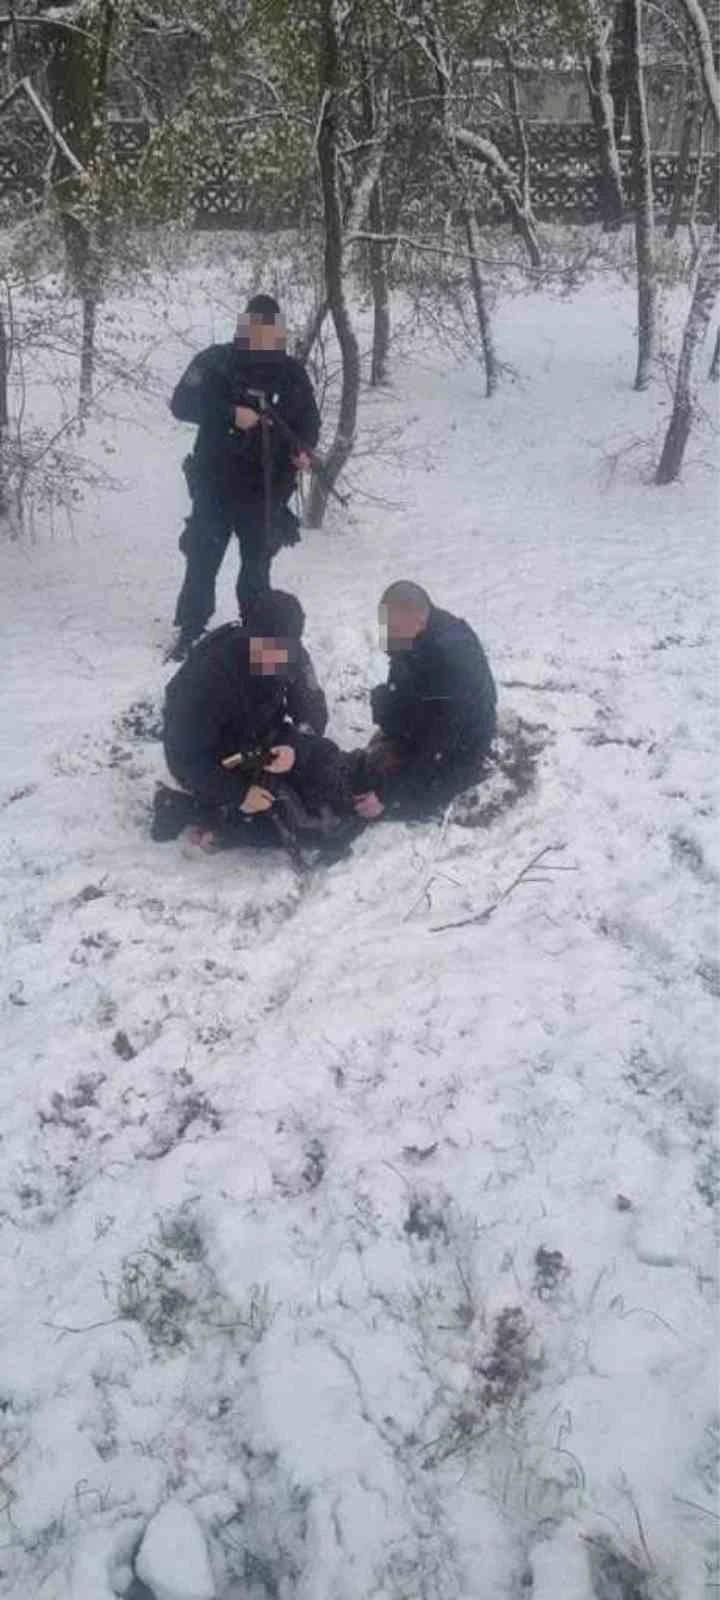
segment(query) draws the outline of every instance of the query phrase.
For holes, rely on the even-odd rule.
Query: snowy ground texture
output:
[[[147,837],[149,803],[162,763],[154,725],[166,675],[161,656],[181,567],[175,544],[186,502],[178,465],[192,435],[170,421],[165,396],[193,347],[228,332],[241,287],[229,262],[209,271],[206,244],[183,270],[109,302],[100,336],[145,376],[111,391],[84,444],[117,480],[90,493],[71,526],[3,546],[2,865],[3,897],[1,1136],[0,1595],[17,1600],[104,1600],[131,1581],[128,1561],[150,1517],[168,1501],[191,1506],[207,1541],[218,1600],[696,1600],[718,1592],[715,1537],[720,1425],[716,1407],[713,1213],[720,1200],[712,1085],[720,968],[715,940],[720,850],[711,782],[717,664],[710,653],[717,580],[710,441],[697,434],[683,484],[658,491],[645,478],[670,400],[662,376],[647,396],[633,394],[634,296],[620,280],[595,281],[570,298],[519,294],[497,308],[497,340],[512,372],[488,405],[477,366],[407,338],[387,392],[368,397],[352,507],[279,560],[276,580],[299,591],[338,739],[354,744],[368,728],[367,689],[380,670],[373,612],[387,580],[413,575],[478,628],[499,680],[506,768],[481,798],[444,825],[380,826],[357,842],[352,858],[303,883],[285,858],[205,857],[182,841],[155,847]],[[433,931],[489,907],[542,849],[540,864],[483,922]],[[230,558],[219,616],[233,614]],[[666,306],[671,343],[685,294]]]

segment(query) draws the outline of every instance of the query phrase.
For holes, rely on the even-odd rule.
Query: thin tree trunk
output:
[[[103,259],[107,241],[104,196],[107,161],[107,90],[111,40],[116,18],[114,0],[104,0],[98,15],[91,10],[78,13],[78,26],[72,29],[62,26],[48,29],[52,47],[48,68],[48,80],[55,123],[68,137],[85,173],[90,171],[95,183],[94,192],[87,189],[60,151],[62,186],[62,219],[69,274],[82,303],[82,323],[79,392],[79,412],[85,416],[92,398],[97,316],[102,291]]]
[[[497,387],[498,365],[480,265],[480,237],[475,208],[472,181],[458,152],[459,138],[455,123],[451,68],[444,41],[437,19],[434,15],[430,17],[439,96],[445,137],[447,161],[459,191],[463,219],[468,245],[470,278],[481,340],[486,377],[486,396],[491,397]]]
[[[685,74],[685,105],[679,148],[675,170],[670,212],[666,230],[668,238],[674,238],[681,220],[689,165],[696,129],[702,141],[701,121],[697,77],[692,61],[688,61]]]
[[[107,180],[109,164],[108,135],[108,83],[110,51],[116,16],[113,0],[103,0],[92,86],[92,122],[93,156],[97,179],[96,211],[88,232],[83,291],[83,319],[79,395],[80,417],[86,417],[92,399],[95,367],[97,318],[102,296],[104,265],[109,239],[109,225],[107,211]]]
[[[467,194],[463,201],[463,217],[468,245],[470,278],[482,346],[486,380],[486,396],[490,399],[496,390],[498,381],[498,365],[491,324],[480,267],[481,240],[472,196]]]
[[[699,269],[685,330],[678,366],[673,409],[655,479],[657,484],[664,485],[674,481],[679,475],[693,419],[695,407],[694,386],[694,370],[720,290],[720,232],[716,230],[713,240]]]
[[[308,361],[313,348],[320,334],[329,311],[327,299],[324,294],[317,300],[307,319],[302,332],[295,341],[294,350],[295,357],[305,365]]]
[[[323,479],[313,474],[308,502],[307,521],[310,527],[321,526],[326,507],[330,485],[335,483],[354,447],[361,372],[359,347],[345,295],[343,217],[338,175],[339,125],[339,102],[341,86],[341,54],[340,25],[334,0],[323,0],[322,31],[323,106],[318,129],[317,150],[323,200],[325,237],[324,258],[326,296],[341,352],[342,366],[341,396],[335,436],[326,458]]]
[[[8,342],[2,310],[0,306],[0,515],[4,514],[7,509],[5,445],[5,437],[9,421],[8,388]]]
[[[369,159],[364,173],[354,190],[351,203],[343,222],[343,251],[352,243],[354,234],[362,227],[366,213],[371,214],[376,193],[380,186],[380,177],[389,129],[388,114],[388,87],[386,82],[380,97],[374,150]],[[302,332],[295,341],[294,352],[297,359],[306,363],[321,332],[330,310],[327,294],[324,290],[318,297]],[[371,223],[372,231],[385,232],[384,221],[381,215],[381,227],[377,230]]]
[[[609,70],[608,28],[593,3],[589,12],[590,34],[590,51],[585,66],[585,71],[591,113],[597,136],[600,173],[600,206],[604,232],[615,231],[621,227],[624,216],[624,199],[622,179],[615,129],[613,100],[610,87]]]
[[[697,226],[697,212],[703,173],[703,164],[705,129],[705,113],[699,121],[698,142],[695,173],[690,200],[688,220],[688,228],[692,249],[691,274],[695,270],[700,254],[701,246]]]
[[[608,77],[609,87],[613,105],[613,121],[615,144],[619,145],[623,139],[628,111],[630,86],[629,67],[630,57],[627,24],[628,19],[627,0],[616,0],[613,19],[611,56]]]
[[[454,134],[457,145],[466,150],[477,160],[486,165],[492,178],[506,202],[511,218],[526,246],[531,264],[537,268],[541,263],[541,254],[537,235],[535,219],[531,209],[524,206],[521,193],[510,168],[492,141],[466,129],[457,129]]]
[[[93,116],[96,42],[93,38],[91,26],[80,12],[74,29],[49,26],[47,36],[51,48],[47,66],[47,79],[54,122],[61,134],[71,141],[72,150],[80,165],[80,171],[86,173],[94,155]],[[79,183],[75,167],[60,147],[58,161],[59,192],[61,199],[61,217],[69,276],[75,289],[82,294],[88,253],[88,226],[82,211],[85,197],[81,178]],[[48,4],[43,0],[43,9],[50,10]]]
[[[708,373],[708,378],[712,381],[717,382],[720,378],[720,328],[718,328],[712,357]]]
[[[716,51],[714,47],[709,21],[701,0],[679,0],[694,35],[699,55],[701,71],[706,92],[716,129],[720,131],[720,84],[716,62]]]
[[[514,226],[526,245],[531,264],[536,267],[541,264],[541,254],[537,236],[536,222],[530,205],[525,205],[513,173],[493,141],[470,130],[456,127],[453,101],[454,93],[451,64],[440,23],[432,5],[429,1],[421,8],[423,24],[431,47],[431,58],[435,66],[448,146],[454,171],[458,171],[457,149],[466,150],[474,159],[487,167],[492,180],[503,198]],[[428,48],[423,35],[423,50],[428,53]]]
[[[502,47],[506,70],[509,103],[520,169],[520,190],[522,207],[526,214],[531,214],[530,155],[525,124],[521,109],[517,65],[511,44],[503,40]],[[517,222],[513,223],[517,231]]]
[[[656,345],[656,314],[657,292],[654,252],[654,203],[649,130],[642,59],[641,0],[627,0],[627,34],[629,54],[629,111],[631,127],[638,299],[638,350],[635,389],[641,392],[648,387],[651,377]]]
[[[373,306],[373,332],[370,377],[371,387],[386,383],[390,341],[390,304],[387,265],[387,246],[381,238],[372,238],[368,243],[368,257]],[[369,231],[373,234],[384,235],[385,224],[382,188],[379,181],[371,194],[368,212]]]
[[[87,283],[82,296],[82,322],[79,391],[79,417],[84,420],[88,415],[93,393],[95,365],[95,338],[100,295]]]
[[[382,237],[387,229],[382,185],[379,175],[370,192],[368,204],[368,229],[372,237],[367,242],[367,264],[373,303],[373,331],[370,376],[370,386],[377,386],[386,381],[390,339],[390,309],[387,265],[388,249]],[[378,61],[387,55],[387,39],[382,29],[378,33],[371,18],[366,15],[361,94],[365,135],[369,141],[386,139],[389,113],[388,80],[378,85]]]

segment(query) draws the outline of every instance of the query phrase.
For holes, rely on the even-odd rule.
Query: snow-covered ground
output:
[[[444,826],[381,825],[356,843],[352,858],[302,883],[284,857],[210,856],[147,839],[148,805],[163,763],[152,725],[167,672],[161,657],[181,568],[175,544],[186,502],[178,466],[192,435],[170,421],[165,396],[192,348],[230,329],[231,267],[211,273],[199,263],[110,302],[103,330],[148,376],[110,395],[86,442],[122,485],[89,494],[69,529],[2,546],[3,698],[0,719],[3,913],[1,1109],[0,1595],[20,1600],[104,1600],[131,1580],[127,1559],[151,1515],[169,1500],[191,1505],[208,1541],[217,1595],[267,1600],[700,1600],[715,1593],[718,1466],[713,1213],[720,1202],[720,1165],[714,1148],[713,1060],[720,981],[715,923],[720,855],[713,788],[717,671],[711,648],[718,572],[709,438],[696,434],[683,484],[658,491],[645,480],[670,399],[662,378],[645,397],[632,393],[634,297],[620,280],[594,281],[569,299],[520,294],[498,308],[498,344],[514,375],[488,404],[477,367],[407,339],[388,391],[364,399],[365,452],[352,464],[353,505],[278,561],[275,580],[301,593],[336,737],[352,744],[368,729],[367,689],[382,670],[373,620],[378,593],[392,577],[413,576],[476,626],[498,675],[505,751],[526,750],[520,778],[493,777],[485,812],[462,807]],[[482,922],[435,931],[491,906],[541,850],[540,863]],[[221,615],[231,615],[234,560],[227,558]],[[674,331],[683,295],[667,311]]]

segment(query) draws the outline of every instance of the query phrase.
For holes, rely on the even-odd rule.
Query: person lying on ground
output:
[[[424,589],[409,580],[392,583],[382,596],[379,609],[381,641],[390,658],[388,681],[371,690],[371,708],[377,728],[366,750],[358,754],[353,779],[356,814],[373,821],[387,810],[421,815],[444,804],[478,778],[496,731],[496,690],[489,664],[478,638],[467,622],[435,606]]]
[[[234,341],[212,346],[195,357],[175,388],[170,404],[174,418],[199,427],[194,448],[185,470],[193,506],[179,543],[186,560],[186,572],[174,615],[178,632],[170,658],[181,660],[215,611],[215,581],[233,531],[238,537],[241,561],[236,594],[241,615],[247,599],[269,589],[271,561],[281,545],[298,542],[298,521],[288,506],[299,472],[306,468],[319,435],[320,419],[310,379],[300,361],[285,352],[285,322],[277,302],[271,295],[254,295],[238,320]],[[261,419],[264,406],[270,404],[279,420]],[[289,437],[281,431],[280,421],[289,427]]]
[[[166,688],[164,711],[164,747],[167,766],[180,787],[223,820],[260,817],[282,801],[282,811],[301,825],[307,825],[307,814],[319,819],[353,814],[346,758],[324,734],[327,723],[327,704],[302,641],[304,614],[298,598],[280,591],[269,591],[248,602],[246,624],[231,623],[212,631],[196,644]]]

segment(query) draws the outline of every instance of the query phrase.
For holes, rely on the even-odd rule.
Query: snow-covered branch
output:
[[[512,171],[497,147],[490,139],[464,128],[456,128],[455,140],[458,147],[467,150],[469,154],[487,166],[507,202],[528,250],[531,262],[535,266],[540,265],[541,255],[533,217],[528,212]]]
[[[25,95],[56,145],[75,172],[84,179],[87,177],[86,170],[70,148],[63,136],[55,126],[49,113],[37,94],[29,79],[26,77],[19,80],[0,102],[0,114],[21,94]]]
[[[702,74],[708,100],[717,130],[720,130],[720,81],[715,65],[712,36],[707,16],[700,0],[679,0],[694,34],[699,54]]]
[[[370,155],[354,191],[344,230],[346,241],[361,228],[366,216],[371,195],[379,179],[385,157],[389,130],[389,86],[386,80],[378,99],[378,109],[377,132]]]

